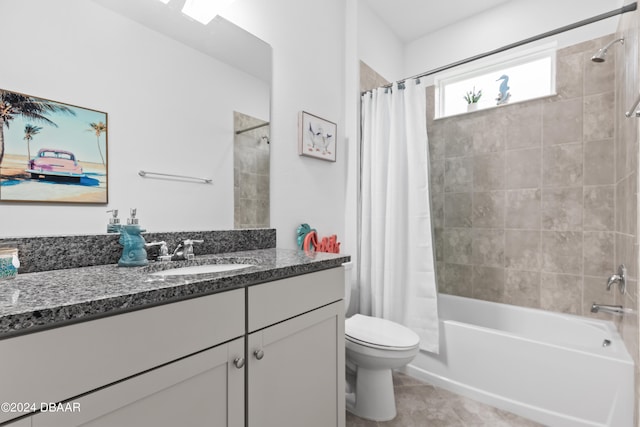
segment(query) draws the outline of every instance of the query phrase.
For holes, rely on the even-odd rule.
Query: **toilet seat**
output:
[[[404,350],[417,347],[420,340],[418,335],[410,329],[397,323],[384,319],[357,314],[345,320],[345,338],[350,341],[368,347],[389,350]]]

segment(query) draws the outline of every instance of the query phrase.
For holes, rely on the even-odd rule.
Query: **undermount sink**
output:
[[[225,272],[237,270],[252,267],[254,264],[209,264],[203,265],[190,266],[159,271],[151,274],[153,276],[168,276],[191,275]]]

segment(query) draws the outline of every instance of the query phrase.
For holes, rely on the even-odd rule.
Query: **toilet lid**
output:
[[[402,348],[416,347],[419,343],[419,336],[410,329],[404,326],[388,320],[359,314],[355,315],[345,320],[345,335],[349,338],[365,343],[369,343],[376,346]]]

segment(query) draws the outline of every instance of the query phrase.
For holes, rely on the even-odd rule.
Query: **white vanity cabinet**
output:
[[[12,427],[134,427],[145,426],[164,427],[183,426],[203,427],[345,427],[344,366],[344,269],[339,267],[251,286],[6,339],[0,341],[0,402],[32,402],[38,405],[62,402],[64,411],[45,410],[8,424]],[[22,414],[0,412],[0,424],[16,418]]]
[[[343,268],[336,268],[268,283],[248,288],[248,311],[247,422],[248,427],[345,427],[344,368],[344,275]]]

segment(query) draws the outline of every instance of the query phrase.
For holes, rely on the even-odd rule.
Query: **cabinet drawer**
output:
[[[0,341],[0,402],[59,402],[220,343],[242,336],[244,332],[244,289],[231,291],[183,301],[67,326]],[[0,423],[21,414],[0,413]]]
[[[321,306],[335,302],[344,298],[344,267],[330,269],[258,285],[248,288],[248,331],[252,332],[309,311]]]

